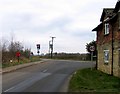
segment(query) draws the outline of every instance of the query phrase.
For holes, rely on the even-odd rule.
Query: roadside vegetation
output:
[[[21,42],[17,41],[16,42],[12,36],[10,41],[5,39],[4,37],[2,40],[2,44],[1,48],[3,49],[0,49],[0,53],[2,54],[2,68],[13,66],[20,64],[32,62],[40,60],[41,59],[37,56],[36,56],[32,53],[30,48],[25,48],[23,44]],[[18,52],[20,53],[19,59],[18,61],[18,56],[16,56],[17,51]]]
[[[57,59],[70,60],[75,60],[86,61],[90,61],[90,54],[88,53],[83,54],[77,53],[53,53],[53,59]],[[49,58],[47,59],[51,58],[50,55],[50,54],[45,54],[47,55],[42,56],[42,58]]]
[[[2,68],[4,68],[17,65],[21,64],[30,63],[37,61],[38,61],[42,60],[38,57],[40,56],[31,56],[30,58],[20,57],[19,63],[17,59],[12,60],[12,62],[10,62],[11,60],[6,63],[2,63]]]
[[[87,68],[89,69],[86,69],[78,70],[72,77],[70,81],[69,88],[69,92],[103,92],[101,93],[110,92],[114,92],[112,93],[120,92],[120,78],[119,78],[112,76],[108,75],[110,74],[106,74],[102,72],[95,69]]]
[[[93,58],[92,58],[95,62],[97,58],[96,59],[97,55],[96,45],[96,41],[91,41],[91,42],[86,44],[86,49],[88,53],[80,53],[82,54],[78,53],[67,53],[61,52],[63,53],[56,53],[58,52],[53,53],[53,57],[52,58],[54,59],[58,59],[69,60],[73,60],[86,61],[90,61],[91,59],[91,54],[93,54]],[[49,58],[47,59],[51,58],[51,56],[51,55],[52,54],[48,53],[45,55],[41,57],[44,58]],[[94,48],[94,51],[91,52],[90,47],[93,46],[94,46],[95,50]]]

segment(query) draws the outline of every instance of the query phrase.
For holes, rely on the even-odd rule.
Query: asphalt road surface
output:
[[[69,80],[72,74],[78,69],[93,67],[95,66],[95,63],[91,62],[85,62],[65,60],[44,60],[44,62],[36,65],[31,66],[24,68],[8,73],[3,74],[2,81],[3,87],[2,85],[3,90],[1,91],[6,92],[67,92]]]

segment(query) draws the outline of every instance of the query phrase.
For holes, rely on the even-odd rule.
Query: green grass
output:
[[[120,78],[119,78],[112,76],[109,75],[97,70],[93,69],[91,71],[90,67],[89,69],[85,69],[79,70],[76,72],[77,73],[73,75],[70,81],[69,88],[69,92],[120,92]]]

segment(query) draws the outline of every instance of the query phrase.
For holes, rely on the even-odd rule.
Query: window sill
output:
[[[108,36],[110,34],[104,34],[104,36]]]
[[[108,62],[104,62],[104,65],[108,65]]]

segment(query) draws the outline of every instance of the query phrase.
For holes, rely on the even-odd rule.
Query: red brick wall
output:
[[[111,74],[111,70],[112,56],[112,51],[111,53],[112,49],[112,30],[114,34],[113,38],[114,40],[114,52],[113,52],[114,54],[113,61],[114,59],[113,64],[113,72],[115,76],[118,76],[119,75],[120,67],[118,65],[119,60],[118,56],[119,52],[118,54],[118,48],[120,47],[119,42],[120,44],[120,38],[119,23],[120,25],[119,21],[119,17],[118,19],[119,16],[118,15],[117,18],[110,22],[110,31],[108,35],[104,35],[104,22],[102,28],[97,31],[97,43],[98,57],[98,61],[97,59],[98,63],[98,69],[106,73]],[[110,59],[109,61],[107,66],[104,62],[104,56],[103,51],[106,49],[110,50]]]
[[[112,41],[112,25],[110,23],[110,33],[108,35],[104,35],[104,23],[103,26],[101,30],[97,31],[97,41],[98,45],[102,45],[111,41]]]

